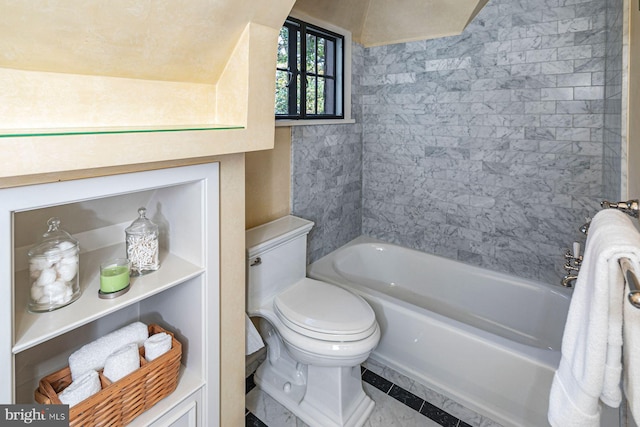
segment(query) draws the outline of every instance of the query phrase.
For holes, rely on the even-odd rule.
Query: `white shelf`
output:
[[[16,354],[50,339],[149,297],[203,273],[204,269],[188,262],[172,254],[165,254],[160,256],[161,267],[158,271],[143,276],[131,278],[131,289],[125,294],[115,299],[102,299],[98,298],[99,282],[99,265],[101,261],[123,256],[125,250],[124,244],[111,246],[82,254],[80,269],[82,295],[79,299],[69,305],[54,311],[45,313],[32,313],[26,310],[29,287],[27,270],[18,273],[15,321],[15,341],[12,351]]]
[[[178,379],[178,383],[175,391],[170,394],[135,419],[129,426],[145,426],[159,418],[171,408],[184,400],[203,387],[205,384],[201,375],[181,365]],[[17,394],[26,396],[32,395],[39,385],[39,381],[37,379],[23,387],[25,390],[19,390]]]

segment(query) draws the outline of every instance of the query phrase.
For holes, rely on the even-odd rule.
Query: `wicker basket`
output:
[[[71,427],[123,426],[128,424],[139,415],[150,408],[159,401],[174,391],[177,386],[182,352],[182,347],[172,334],[156,324],[149,326],[149,335],[165,332],[172,336],[172,348],[166,353],[150,362],[144,360],[144,347],[140,347],[140,357],[141,367],[125,377],[115,382],[111,382],[99,372],[102,387],[101,391],[70,408],[69,415]],[[41,379],[38,388],[35,392],[35,401],[40,404],[62,404],[58,397],[58,393],[62,392],[71,382],[71,374],[69,366]]]

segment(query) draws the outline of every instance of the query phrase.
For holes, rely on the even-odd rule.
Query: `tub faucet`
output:
[[[563,278],[561,282],[562,286],[567,287],[573,287],[578,275],[583,258],[580,254],[580,244],[577,242],[573,242],[573,253],[569,250],[567,250],[563,257],[567,260],[563,267],[567,272],[567,273]]]
[[[563,277],[563,278],[561,282],[562,286],[570,288],[573,287],[578,276],[576,275],[572,275],[568,274]]]

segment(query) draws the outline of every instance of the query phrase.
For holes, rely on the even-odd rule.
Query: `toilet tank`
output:
[[[306,277],[306,237],[313,226],[313,222],[290,215],[250,229],[246,231],[247,276],[247,311],[251,316],[267,300],[271,298],[292,284]]]

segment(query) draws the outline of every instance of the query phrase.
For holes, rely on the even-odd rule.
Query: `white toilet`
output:
[[[260,316],[260,332],[267,345],[267,358],[258,368],[254,377],[256,384],[299,418],[312,427],[362,426],[373,409],[374,403],[363,391],[359,364],[366,360],[379,341],[380,331],[373,310],[364,299],[340,287],[306,277],[306,237],[314,223],[291,215],[246,231],[247,263],[247,311],[250,316]]]

